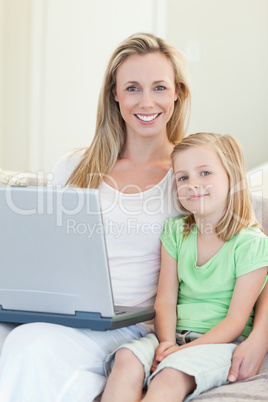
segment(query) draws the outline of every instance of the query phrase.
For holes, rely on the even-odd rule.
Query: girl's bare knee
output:
[[[189,394],[193,392],[196,387],[195,378],[185,373],[172,368],[165,368],[158,373],[153,379],[151,384],[153,385],[154,380],[158,380],[155,383],[153,388],[160,386],[162,389],[166,389],[167,395],[170,391],[172,395],[180,397],[179,400],[185,397]]]
[[[122,348],[118,350],[115,355],[115,359],[114,366],[115,364],[118,368],[120,366],[124,366],[128,365],[130,361],[136,359],[135,355],[128,349],[126,348]]]
[[[144,376],[144,371],[143,366],[139,359],[137,358],[133,352],[126,348],[122,348],[117,351],[115,357],[113,369],[114,370],[120,371],[125,373],[130,371],[133,378],[138,377]]]

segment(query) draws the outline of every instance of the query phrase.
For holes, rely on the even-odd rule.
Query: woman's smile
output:
[[[161,113],[157,113],[155,114],[135,114],[136,117],[144,123],[150,123],[155,121]]]

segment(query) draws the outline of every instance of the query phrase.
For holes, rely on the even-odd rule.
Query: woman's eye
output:
[[[154,89],[157,91],[161,91],[165,90],[165,87],[161,85],[158,86]]]
[[[127,91],[133,92],[138,90],[138,88],[134,86],[129,86],[131,87],[127,87]]]
[[[201,176],[205,176],[210,175],[210,172],[208,171],[203,171],[202,173],[201,171]]]

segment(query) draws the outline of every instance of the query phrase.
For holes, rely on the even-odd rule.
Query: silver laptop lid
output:
[[[0,192],[0,214],[1,218],[0,241],[0,305],[5,309],[67,314],[73,314],[77,311],[97,312],[106,318],[114,315],[113,299],[107,257],[103,225],[98,190],[63,188],[45,188],[1,187]]]

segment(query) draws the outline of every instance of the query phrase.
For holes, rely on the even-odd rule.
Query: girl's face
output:
[[[118,69],[116,75],[116,86],[114,92],[115,99],[119,104],[121,114],[126,124],[127,135],[147,137],[153,137],[159,135],[166,135],[166,125],[172,115],[174,108],[174,103],[177,98],[175,86],[175,77],[173,68],[171,62],[161,53],[152,53],[144,55],[132,55],[128,57]]]
[[[176,179],[178,194],[180,202],[185,209],[191,212],[196,216],[214,216],[218,220],[222,217],[226,210],[229,191],[229,178],[220,158],[215,150],[208,146],[194,146],[190,148],[178,153],[174,162],[174,171]]]

